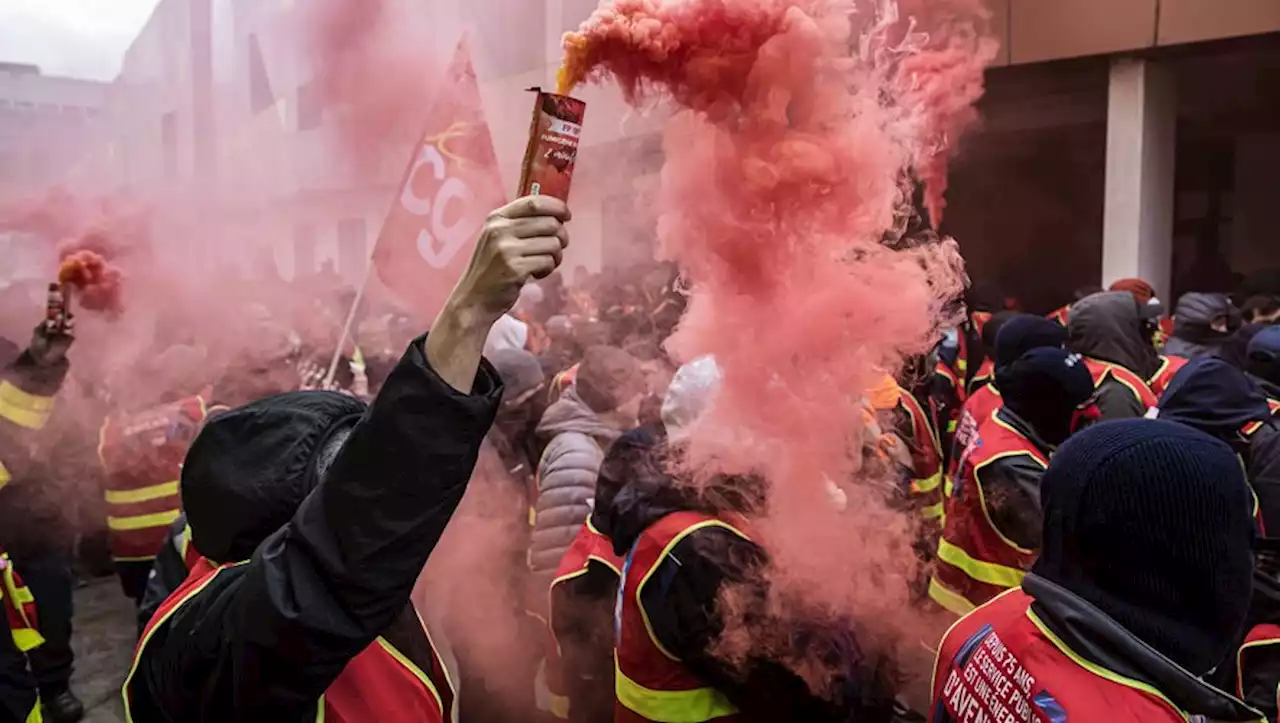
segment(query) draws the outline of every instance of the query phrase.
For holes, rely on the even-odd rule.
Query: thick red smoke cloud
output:
[[[919,4],[915,16],[900,15],[893,1],[857,5],[825,0],[618,0],[603,6],[579,30],[566,36],[562,91],[582,81],[616,82],[634,105],[667,99],[679,110],[666,127],[659,228],[665,254],[679,263],[690,285],[689,310],[668,347],[682,359],[714,354],[724,378],[716,402],[694,429],[686,463],[704,474],[761,472],[770,482],[769,518],[758,523],[774,557],[773,595],[782,619],[801,608],[855,615],[909,648],[930,636],[910,604],[917,562],[910,550],[913,522],[887,506],[879,485],[860,465],[862,396],[883,373],[898,371],[905,356],[927,352],[938,336],[944,302],[960,293],[965,278],[954,242],[883,245],[884,237],[909,214],[913,176],[925,181],[934,215],[941,213],[947,159],[959,135],[977,119],[971,105],[982,92],[982,68],[994,55],[994,42],[982,35],[985,18],[976,3],[952,2],[941,17]],[[842,484],[851,501],[843,514],[830,504],[825,481]],[[725,645],[762,645],[770,636],[731,630]],[[817,685],[815,660],[787,660]]]

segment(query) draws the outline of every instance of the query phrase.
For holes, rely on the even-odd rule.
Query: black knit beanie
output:
[[[1044,520],[1043,549],[1033,571],[1090,602],[1142,640],[1193,674],[1203,675],[1225,661],[1245,622],[1251,591],[1253,527],[1249,489],[1238,459],[1225,444],[1186,426],[1166,421],[1137,419],[1099,423],[1073,436],[1056,453],[1040,485]]]
[[[995,380],[1005,407],[1030,424],[1041,439],[1052,445],[1060,444],[1072,431],[1073,413],[1094,394],[1094,385],[1090,374],[1082,359],[1059,348],[1043,347],[1030,350],[1007,366],[997,367]]]
[[[1020,314],[1006,322],[1000,329],[996,337],[994,357],[997,368],[1009,365],[1031,349],[1046,347],[1062,348],[1067,340],[1067,330],[1060,324],[1043,317],[1027,314]]]

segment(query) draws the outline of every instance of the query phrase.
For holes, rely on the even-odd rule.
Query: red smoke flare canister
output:
[[[529,139],[522,167],[519,195],[550,195],[567,201],[585,112],[585,102],[568,96],[544,92],[539,88],[531,88],[536,94]]]

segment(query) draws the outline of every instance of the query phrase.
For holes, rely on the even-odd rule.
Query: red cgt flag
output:
[[[380,282],[405,305],[417,313],[435,314],[466,267],[474,241],[487,213],[505,203],[490,133],[483,115],[482,104],[466,38],[460,41],[427,120],[426,129],[411,158],[400,184],[398,193],[376,241],[372,261]]]

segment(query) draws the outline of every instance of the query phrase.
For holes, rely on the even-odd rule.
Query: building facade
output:
[[[108,86],[104,83],[44,75],[37,66],[0,62],[0,194],[40,187],[60,180],[85,152],[90,144],[89,129],[99,116],[105,103]]]
[[[942,229],[958,238],[975,279],[998,285],[1033,310],[1047,310],[1066,301],[1074,288],[1133,275],[1149,279],[1166,299],[1190,288],[1224,288],[1279,259],[1269,210],[1280,206],[1280,189],[1271,171],[1280,161],[1280,7],[1276,0],[986,0],[1002,52],[988,74],[982,127],[960,143]],[[333,151],[334,118],[316,96],[317,70],[297,32],[308,0],[163,0],[125,58],[124,68],[108,94],[101,132],[81,171],[167,202],[180,233],[207,235],[213,263],[232,263],[293,279],[327,267],[350,279],[359,279],[412,143],[370,157],[357,174]],[[550,86],[560,57],[560,36],[591,14],[597,0],[549,0],[509,3],[440,0],[427,9],[409,0],[389,0],[383,6],[416,9],[418,56],[404,58],[430,67],[468,29],[484,107],[506,189],[514,189],[527,132],[530,86]],[[654,225],[644,208],[662,159],[659,117],[630,112],[612,88],[586,87],[577,92],[589,104],[574,188],[575,222],[569,266],[625,265],[652,252]]]

